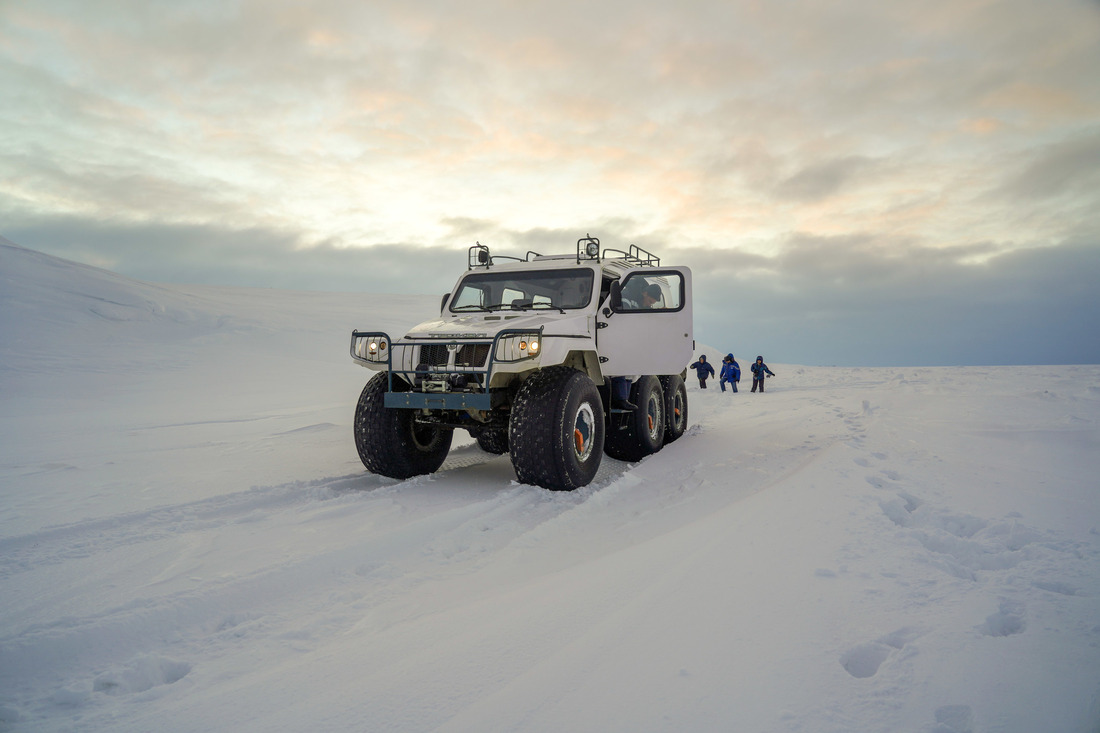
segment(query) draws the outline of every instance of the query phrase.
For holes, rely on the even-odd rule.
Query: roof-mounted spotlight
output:
[[[577,254],[578,262],[583,258],[599,260],[600,252],[600,243],[598,238],[587,236],[578,240],[577,245]]]

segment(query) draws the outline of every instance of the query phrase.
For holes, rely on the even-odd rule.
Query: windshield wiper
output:
[[[549,302],[543,301],[533,302],[525,300],[518,303],[514,302],[508,306],[501,306],[504,307],[510,307],[515,310],[532,310],[537,308],[558,309],[563,315],[565,313],[564,309]]]
[[[556,309],[564,315],[566,311],[561,307],[548,302],[540,302],[532,303],[526,301],[518,304],[508,303],[498,303],[485,306],[470,304],[455,307],[451,310],[458,311],[474,310],[482,312],[490,312],[508,309],[515,310],[526,310],[539,308]]]
[[[564,314],[567,312],[561,307],[549,302],[534,302],[536,303],[526,304],[522,306],[524,309],[529,308],[533,309],[536,308],[558,309],[560,313]]]

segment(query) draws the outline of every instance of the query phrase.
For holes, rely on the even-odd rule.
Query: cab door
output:
[[[694,353],[691,288],[691,271],[687,268],[641,268],[628,272],[620,282],[621,302],[613,306],[611,296],[602,304],[598,318],[597,344],[604,376],[679,374],[691,362]],[[652,299],[659,289],[660,299]]]

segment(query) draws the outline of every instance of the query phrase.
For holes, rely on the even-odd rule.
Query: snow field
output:
[[[1100,471],[1100,366],[823,369],[773,363],[765,394],[703,392],[689,379],[691,427],[681,440],[635,465],[606,458],[593,484],[559,494],[518,484],[507,457],[489,456],[462,434],[439,474],[398,482],[364,473],[351,443],[351,410],[368,373],[346,357],[350,330],[370,325],[398,332],[437,308],[439,299],[151,286],[0,243],[0,599],[0,729],[15,731],[386,730],[494,731],[1094,731],[1100,723]]]

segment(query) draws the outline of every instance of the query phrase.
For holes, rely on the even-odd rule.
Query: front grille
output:
[[[456,366],[476,368],[483,367],[489,354],[490,348],[490,344],[463,344],[460,347],[456,356]]]
[[[420,352],[420,363],[430,366],[447,366],[448,352],[445,345],[422,345]]]
[[[457,344],[454,367],[483,369],[490,352],[490,344],[484,343]],[[431,367],[448,367],[448,349],[446,344],[425,344],[420,347],[419,363]]]

